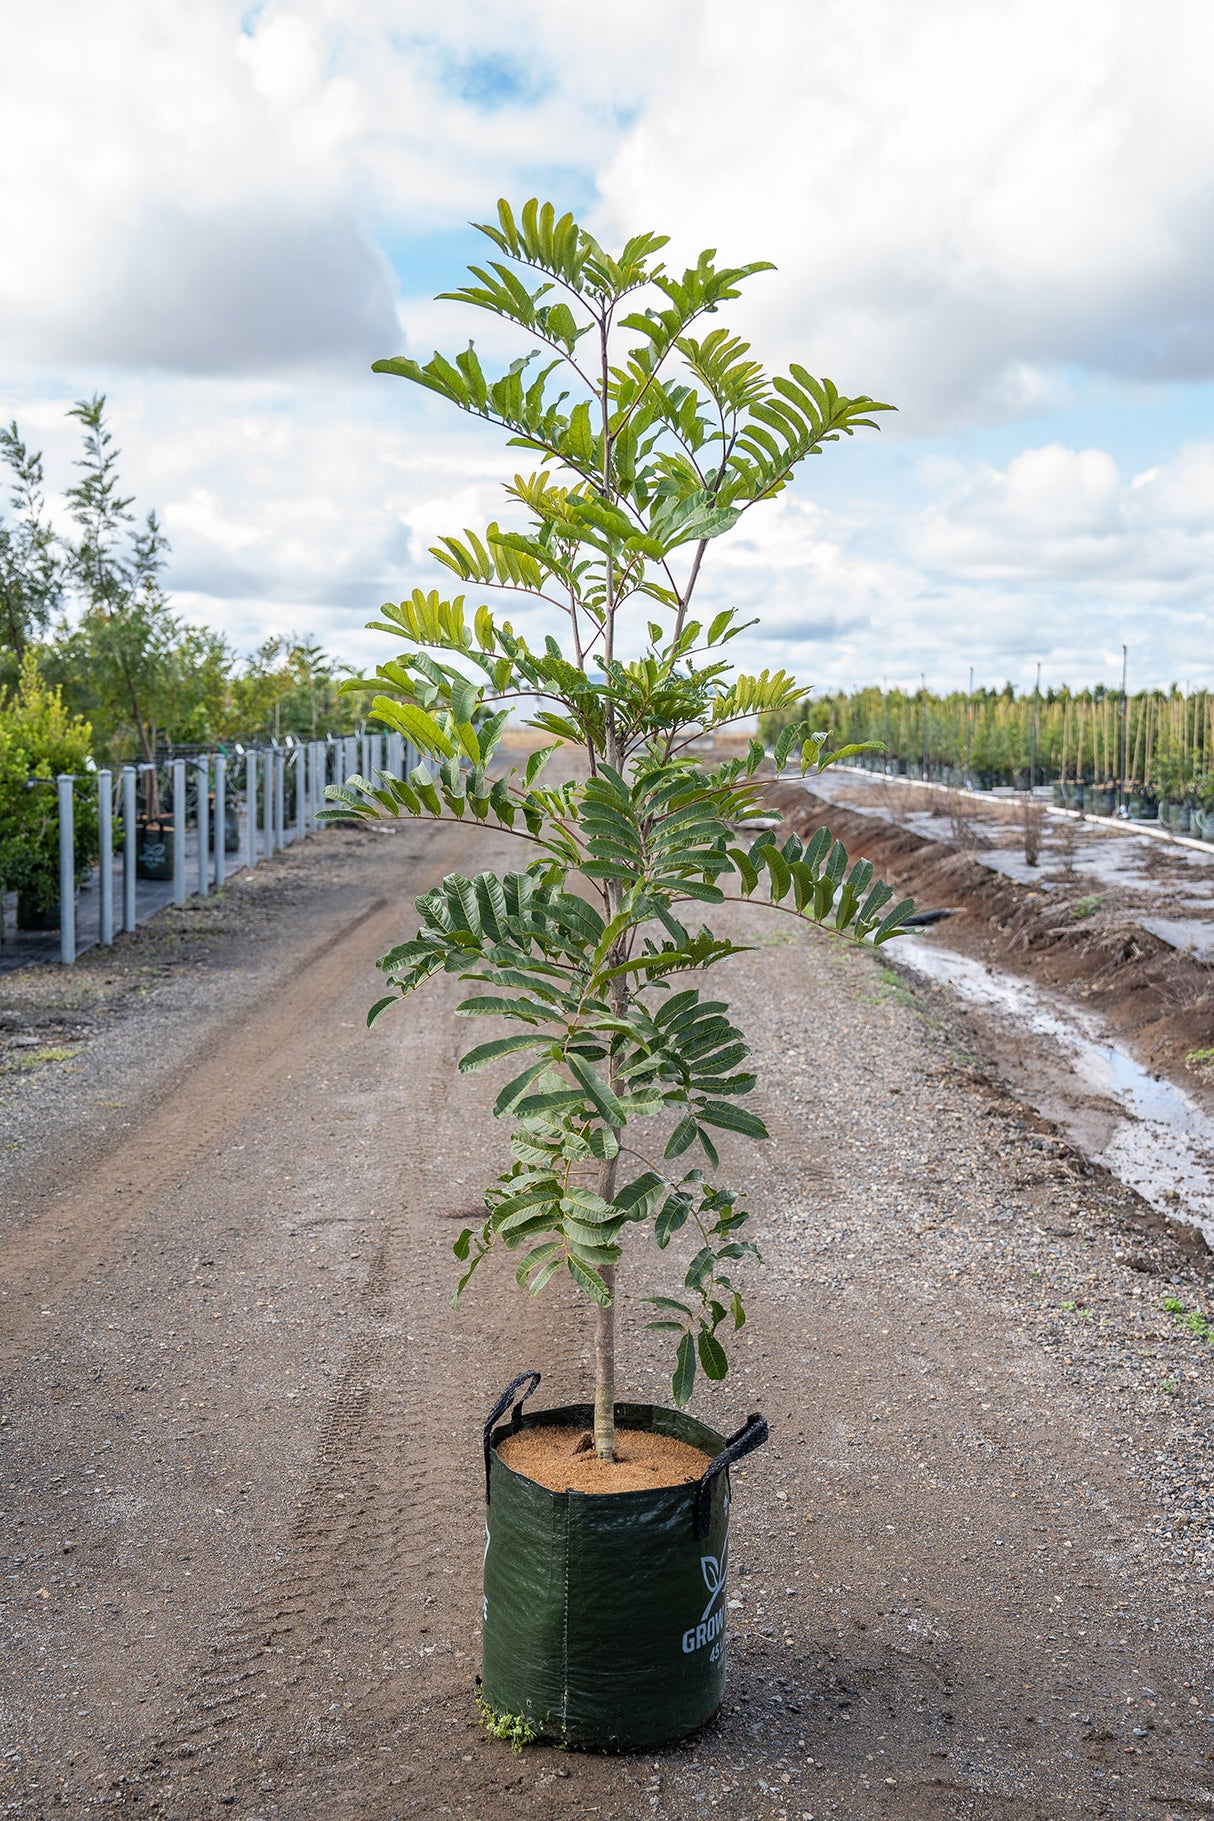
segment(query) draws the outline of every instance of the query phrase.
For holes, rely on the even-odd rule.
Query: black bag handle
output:
[[[523,1402],[534,1392],[541,1382],[541,1374],[537,1371],[528,1371],[521,1374],[513,1380],[499,1396],[489,1413],[483,1427],[483,1444],[485,1471],[485,1498],[488,1505],[490,1494],[490,1451],[492,1430],[513,1401],[512,1421],[514,1428],[518,1427]]]
[[[752,1413],[705,1470],[700,1482],[695,1504],[695,1537],[702,1541],[707,1535],[710,1527],[711,1481],[734,1462],[763,1445],[768,1440],[769,1430],[767,1420],[759,1413]]]

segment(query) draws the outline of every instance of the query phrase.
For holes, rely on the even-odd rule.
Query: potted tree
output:
[[[742,1104],[755,1085],[744,1036],[700,979],[742,949],[700,921],[707,907],[757,897],[838,937],[879,945],[903,929],[912,910],[825,831],[780,842],[762,805],[768,758],[759,740],[721,741],[744,722],[795,707],[805,691],[786,673],[733,674],[728,646],[745,628],[731,607],[697,618],[692,605],[711,544],[787,486],[804,460],[888,407],[840,393],[799,366],[772,378],[715,316],[764,265],[721,266],[711,251],[679,274],[661,263],[662,236],[640,233],[612,256],[569,216],[533,202],[481,229],[495,253],[452,298],[517,326],[525,351],[496,379],[471,347],[424,364],[403,356],[375,363],[501,430],[529,462],[504,485],[511,522],[444,538],[434,553],[467,591],[498,591],[544,610],[565,635],[530,639],[486,604],[417,589],[374,623],[402,648],[355,688],[374,690],[372,713],[424,755],[405,779],[382,773],[330,787],[331,816],[469,817],[519,840],[519,870],[449,878],[415,903],[419,928],[379,961],[389,989],[370,1010],[369,1023],[442,971],[470,983],[458,1012],[499,1033],[470,1045],[458,1066],[505,1073],[493,1112],[510,1122],[510,1164],[485,1196],[485,1219],[456,1240],[460,1295],[486,1260],[509,1254],[521,1289],[537,1296],[557,1273],[569,1273],[594,1310],[596,1371],[592,1403],[522,1415],[539,1373],[514,1381],[490,1414],[484,1437],[487,1500],[483,1706],[497,1728],[590,1747],[649,1746],[709,1719],[723,1691],[728,1465],[767,1433],[755,1415],[730,1438],[684,1413],[698,1374],[718,1383],[729,1370],[723,1337],[746,1320],[739,1271],[758,1260],[742,1195],[718,1180],[720,1134],[764,1140],[764,1122]],[[646,1233],[661,1255],[646,1324],[673,1347],[673,1410],[618,1402],[614,1362],[619,1270],[635,1285]],[[803,773],[870,747],[825,751],[826,736],[794,723],[776,741],[777,771],[795,750]],[[543,741],[519,771],[494,764],[514,704]]]
[[[59,688],[48,686],[41,676],[34,648],[28,646],[22,658],[16,689],[11,695],[0,685],[0,888],[17,891],[17,928],[30,932],[58,928],[60,917],[59,816],[55,780],[61,773],[86,774],[93,734],[89,723],[66,708]],[[96,861],[98,820],[95,789],[77,791],[74,824],[74,871],[77,888],[89,876]]]

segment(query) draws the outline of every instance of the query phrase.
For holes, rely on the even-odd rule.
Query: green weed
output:
[[[1102,902],[1102,896],[1098,894],[1080,897],[1071,908],[1070,916],[1075,920],[1082,920],[1090,916],[1098,909]]]
[[[900,974],[887,967],[879,966],[875,970],[877,981],[885,999],[891,999],[901,1006],[907,1008],[913,1008],[913,1002],[907,984]]]
[[[490,1707],[478,1691],[476,1695],[476,1702],[482,1725],[489,1737],[506,1741],[513,1753],[520,1756],[526,1746],[535,1742],[539,1736],[536,1730],[524,1716],[498,1713]]]
[[[10,1066],[20,1072],[31,1072],[49,1063],[67,1061],[76,1053],[74,1049],[54,1046],[44,1046],[22,1054],[14,1058]]]
[[[1168,1296],[1162,1300],[1162,1308],[1174,1317],[1182,1326],[1199,1339],[1207,1341],[1214,1346],[1214,1320],[1197,1310],[1188,1311],[1180,1299],[1174,1296]]]

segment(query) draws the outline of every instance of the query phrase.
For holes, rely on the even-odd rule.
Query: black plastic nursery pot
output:
[[[18,892],[16,926],[20,932],[47,932],[59,929],[61,922],[61,905],[58,897],[48,904],[40,902],[37,897]]]
[[[724,1688],[730,1464],[767,1440],[767,1423],[756,1414],[729,1440],[689,1415],[650,1405],[616,1404],[618,1426],[652,1431],[689,1443],[714,1457],[700,1480],[675,1487],[600,1495],[551,1491],[506,1466],[497,1453],[502,1440],[521,1429],[550,1425],[592,1428],[593,1406],[580,1404],[523,1414],[522,1403],[541,1382],[538,1372],[516,1379],[491,1411],[484,1433],[487,1508],[484,1571],[482,1699],[495,1714],[522,1717],[540,1738],[600,1752],[648,1749],[684,1736],[705,1724],[719,1708]],[[512,1418],[497,1426],[513,1402]]]

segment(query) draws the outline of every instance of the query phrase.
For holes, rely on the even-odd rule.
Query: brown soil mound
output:
[[[617,1429],[615,1462],[604,1462],[597,1458],[589,1432],[577,1427],[549,1426],[525,1429],[505,1439],[498,1449],[499,1457],[508,1467],[550,1490],[605,1494],[673,1487],[700,1479],[712,1458],[696,1447],[664,1435],[635,1429]]]
[[[1075,905],[1087,887],[1050,893],[1012,880],[982,864],[955,842],[929,839],[896,824],[825,801],[800,784],[778,784],[767,789],[767,800],[784,814],[787,825],[803,838],[827,825],[853,854],[866,856],[888,882],[914,896],[920,909],[951,908],[960,912],[949,919],[943,939],[946,945],[1038,981],[1101,1013],[1117,1036],[1150,1068],[1169,1075],[1201,1100],[1210,1097],[1209,1083],[1186,1068],[1186,1055],[1210,1045],[1214,1022],[1214,968],[1174,949],[1139,924],[1129,906],[1116,906],[1113,893],[1105,892],[1106,910],[1079,921]]]

